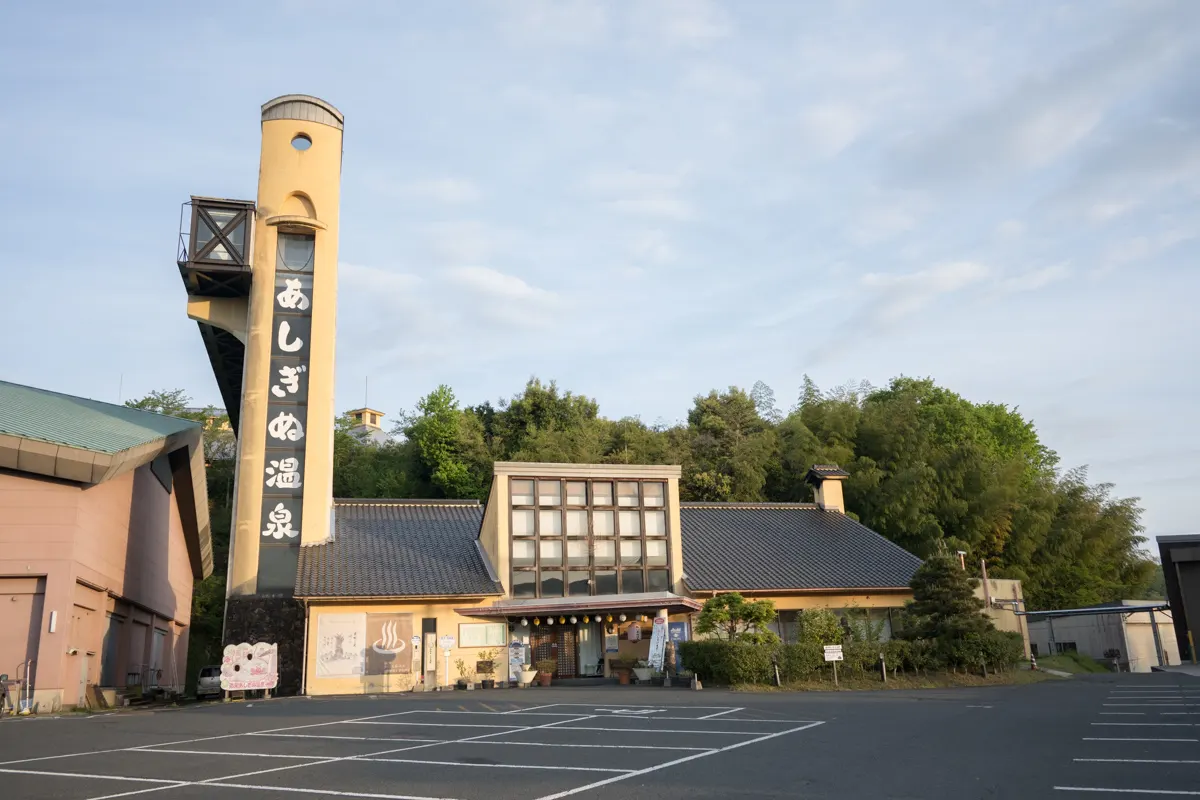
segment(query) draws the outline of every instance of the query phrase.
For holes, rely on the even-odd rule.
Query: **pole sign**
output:
[[[824,648],[824,660],[827,662],[844,661],[843,646],[841,645],[826,645]]]
[[[665,652],[665,647],[667,636],[667,620],[662,617],[656,617],[653,621],[649,652],[649,662],[656,671],[662,671]]]

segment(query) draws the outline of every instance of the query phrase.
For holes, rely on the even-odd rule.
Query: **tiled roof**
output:
[[[197,422],[7,382],[0,380],[0,433],[102,453],[115,453],[163,439],[173,434],[200,427]]]
[[[845,478],[849,477],[849,473],[835,464],[817,464],[812,466],[806,475],[806,479],[810,481],[831,478]]]
[[[484,508],[476,501],[432,500],[335,500],[335,537],[331,543],[301,547],[295,595],[310,597],[350,596],[365,597],[439,596],[472,596],[500,594],[501,588],[492,577],[476,542]]]
[[[684,566],[688,587],[693,590],[783,590],[906,587],[921,560],[846,515],[809,504],[742,504],[686,503],[681,505],[681,531]]]

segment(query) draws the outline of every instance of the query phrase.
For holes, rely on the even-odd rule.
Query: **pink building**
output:
[[[201,429],[195,422],[0,381],[0,675],[29,680],[34,704],[43,712],[85,704],[89,686],[124,688],[131,685],[181,690],[184,684],[193,581],[211,574],[212,558]]]

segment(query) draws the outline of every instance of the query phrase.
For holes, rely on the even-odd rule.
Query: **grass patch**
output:
[[[876,676],[839,678],[839,684],[836,688],[831,680],[802,681],[786,684],[782,687],[756,684],[740,684],[730,687],[733,691],[748,692],[843,691],[866,691],[928,689],[1017,685],[1024,685],[1063,679],[1045,673],[1026,670],[1011,670],[1006,672],[990,674],[986,679],[980,675],[945,673],[937,673],[923,676],[903,675],[892,678],[885,684]]]
[[[1106,665],[1082,653],[1069,651],[1058,655],[1037,658],[1039,667],[1046,667],[1074,674],[1107,673],[1112,672]]]

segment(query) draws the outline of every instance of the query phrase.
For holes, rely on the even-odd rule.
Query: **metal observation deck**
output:
[[[255,213],[255,202],[193,196],[181,209],[177,264],[189,297],[221,299],[249,298],[252,281],[251,255]],[[243,344],[233,333],[204,322],[197,322],[233,431],[238,432],[245,349]]]

